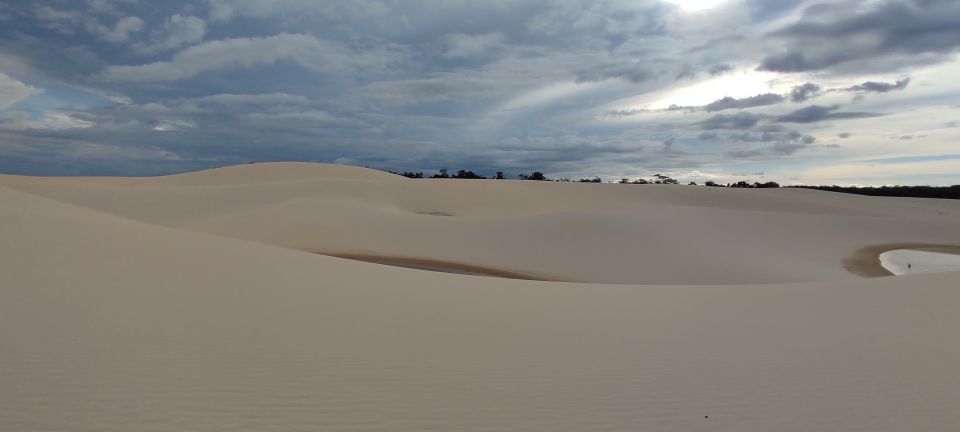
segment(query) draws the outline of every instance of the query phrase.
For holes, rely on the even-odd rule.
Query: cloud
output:
[[[749,129],[757,125],[764,117],[760,115],[744,112],[728,115],[722,114],[718,114],[696,124],[703,130],[728,129]]]
[[[171,60],[135,66],[111,66],[102,73],[101,79],[132,82],[173,81],[192,77],[204,72],[220,70],[226,68],[248,68],[273,64],[280,61],[291,61],[315,72],[324,73],[348,73],[359,68],[383,68],[390,62],[392,53],[384,50],[358,52],[338,43],[324,40],[308,35],[286,33],[262,38],[237,38],[212,41],[193,46],[175,54]]]
[[[737,158],[753,158],[761,156],[775,156],[779,157],[792,155],[798,151],[812,146],[818,141],[815,137],[795,131],[786,131],[782,132],[764,132],[759,134],[743,133],[736,133],[728,135],[726,139],[733,142],[740,142],[746,144],[727,152],[729,156]]]
[[[810,144],[816,142],[816,138],[810,135],[802,134],[796,131],[787,131],[785,132],[763,132],[758,134],[746,132],[729,134],[725,138],[732,141],[753,142],[788,142]]]
[[[77,18],[78,14],[74,12],[57,9],[47,6],[35,5],[34,15],[41,20],[46,21],[69,21]]]
[[[842,66],[860,70],[894,70],[910,64],[894,57],[918,57],[923,54],[949,54],[960,48],[960,26],[955,25],[960,19],[960,2],[940,1],[881,0],[868,4],[857,2],[820,4],[807,8],[799,21],[785,28],[770,33],[769,37],[782,41],[784,45],[782,52],[766,56],[761,63],[759,70],[781,72],[795,72],[814,71]],[[935,60],[927,56],[927,61],[945,61],[947,57],[941,56]]]
[[[732,66],[728,64],[719,64],[712,66],[708,69],[709,75],[714,76],[721,75],[725,73],[733,70]]]
[[[87,0],[86,2],[89,8],[93,11],[101,13],[105,13],[116,14],[117,11],[113,3],[109,0]]]
[[[444,43],[446,47],[444,55],[449,58],[473,58],[487,54],[503,46],[504,38],[503,34],[495,33],[476,35],[471,35],[460,33],[449,34],[444,36]]]
[[[158,122],[155,126],[151,127],[153,131],[162,132],[170,132],[197,128],[198,126],[196,121],[180,119],[176,119],[172,120]]]
[[[185,46],[194,44],[202,41],[206,33],[206,22],[202,19],[192,16],[186,16],[175,14],[168,18],[164,23],[161,29],[155,33],[150,43],[140,43],[134,46],[139,51],[147,53],[177,49]]]
[[[673,148],[677,141],[676,137],[672,137],[667,139],[662,142],[663,146],[663,153],[681,153],[683,152]]]
[[[5,118],[0,119],[0,128],[7,129],[15,129],[42,128],[42,123],[31,120],[29,113],[22,111],[11,111],[6,114]]]
[[[207,0],[209,15],[209,20],[216,22],[228,22],[233,18],[234,10],[225,0]]]
[[[190,99],[183,101],[178,105],[199,106],[213,106],[217,109],[230,109],[238,107],[252,107],[260,109],[281,106],[301,106],[309,104],[309,99],[300,95],[294,95],[282,93],[272,93],[270,94],[220,94]]]
[[[910,78],[905,78],[892,83],[876,82],[868,81],[861,84],[849,87],[845,89],[846,91],[857,92],[868,92],[885,93],[896,90],[902,90],[906,88],[910,82]]]
[[[806,83],[801,85],[795,86],[791,89],[789,97],[792,102],[799,103],[807,100],[818,95],[821,89],[819,85],[812,83]]]
[[[777,117],[776,121],[782,123],[810,123],[830,120],[853,119],[878,117],[884,114],[864,112],[834,112],[840,108],[838,104],[829,107],[813,105]]]
[[[96,21],[89,21],[86,26],[88,31],[106,41],[114,43],[121,43],[125,42],[130,38],[132,34],[140,32],[144,29],[145,23],[141,18],[134,16],[130,16],[119,19],[112,28],[103,25]]]
[[[593,82],[600,82],[613,79],[618,79],[632,83],[640,83],[652,79],[655,75],[648,70],[645,66],[639,62],[614,62],[582,69],[575,72],[576,82],[580,83]]]
[[[304,0],[168,0],[162,6],[141,0],[36,0],[0,6],[7,18],[0,27],[0,70],[45,94],[41,97],[0,96],[14,114],[0,111],[0,172],[123,174],[178,171],[257,160],[336,160],[389,169],[430,171],[442,166],[515,173],[537,169],[557,177],[602,175],[635,176],[653,172],[692,172],[702,166],[722,177],[727,169],[784,173],[791,167],[822,164],[829,154],[806,155],[802,149],[825,149],[843,131],[861,138],[833,158],[854,158],[871,153],[923,152],[948,145],[956,130],[931,129],[952,120],[957,64],[952,50],[902,49],[887,35],[901,23],[855,21],[900,3],[915,15],[948,15],[955,1],[742,0],[722,2],[708,13],[686,13],[659,0],[546,1],[494,0],[488,2],[416,0],[362,0],[327,2]],[[881,76],[922,78],[925,87],[864,101],[872,108],[835,107],[831,105],[869,91]],[[741,69],[795,51],[800,68],[830,60],[814,73],[755,72]],[[847,27],[848,35],[824,37],[796,30],[807,25]],[[843,123],[840,130],[827,122],[875,113],[844,113],[852,110],[896,114],[886,118]],[[936,25],[918,29],[937,41],[953,29]],[[922,133],[930,137],[906,142],[895,138]],[[819,101],[820,111],[791,111],[811,104]],[[90,127],[50,128],[84,121]]]
[[[778,104],[784,102],[785,98],[781,95],[770,93],[739,99],[729,97],[725,97],[704,106],[704,109],[709,112],[713,112],[730,109],[740,109]]]
[[[82,17],[78,12],[58,9],[48,6],[35,5],[33,12],[33,16],[39,21],[39,25],[45,28],[51,29],[59,33],[67,35],[72,35],[75,33],[74,24]]]
[[[432,78],[413,80],[383,81],[374,83],[367,87],[362,94],[365,98],[376,103],[395,105],[414,105],[447,101],[468,99],[478,101],[489,99],[499,95],[503,97],[503,88],[485,80],[467,77],[437,77]]]
[[[43,93],[43,89],[31,86],[4,74],[0,71],[0,109],[6,108],[18,102],[27,98],[32,95]]]
[[[39,119],[35,119],[31,118],[30,114],[24,111],[11,111],[6,114],[5,118],[0,119],[0,129],[16,130],[39,129],[52,129],[56,130],[77,128],[82,129],[93,127],[95,123],[75,118],[67,114],[55,112],[47,112]]]

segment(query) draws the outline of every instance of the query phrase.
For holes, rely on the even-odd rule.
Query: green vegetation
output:
[[[845,193],[873,196],[898,197],[938,198],[942,199],[960,199],[960,185],[946,186],[899,186],[865,187],[820,186],[814,186],[802,185],[800,186],[789,186],[791,187]]]

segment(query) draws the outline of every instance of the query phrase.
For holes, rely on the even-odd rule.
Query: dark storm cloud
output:
[[[821,89],[819,85],[812,83],[804,83],[806,84],[799,85],[792,88],[789,96],[791,101],[797,103],[805,101],[818,95]]]
[[[706,105],[704,109],[709,112],[713,112],[730,109],[740,109],[778,104],[784,102],[785,98],[781,95],[769,93],[759,95],[740,99],[729,97],[723,98]]]
[[[827,107],[817,105],[813,105],[808,107],[796,110],[787,114],[776,117],[776,121],[782,123],[811,123],[832,120],[854,119],[878,117],[884,114],[865,112],[835,112],[841,107],[837,105]]]
[[[697,126],[701,129],[705,130],[728,129],[749,129],[757,125],[764,117],[760,115],[744,112],[732,114],[718,114],[698,123]]]
[[[782,52],[770,55],[763,59],[759,70],[783,72],[814,71],[852,63],[862,63],[862,67],[872,70],[896,69],[905,66],[893,56],[910,57],[928,53],[947,54],[956,51],[960,44],[960,1],[928,1],[884,0],[868,6],[855,2],[826,3],[808,7],[798,22],[768,35],[784,42]]]
[[[864,83],[846,88],[845,91],[858,92],[869,92],[884,93],[897,90],[902,90],[906,88],[910,82],[910,78],[904,78],[906,79],[899,80],[894,83],[876,82],[869,81]]]
[[[725,138],[730,142],[742,144],[726,153],[735,158],[753,158],[767,156],[779,157],[792,155],[797,152],[815,145],[817,138],[795,131],[790,130],[776,133],[766,132],[758,134],[752,134],[747,132],[730,134]]]
[[[747,132],[730,134],[725,137],[731,141],[754,142],[785,142],[807,144],[811,144],[816,142],[816,138],[810,135],[805,135],[795,131],[788,131],[784,132],[773,132],[751,133]]]

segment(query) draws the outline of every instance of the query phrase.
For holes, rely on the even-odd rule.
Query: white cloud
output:
[[[39,21],[43,27],[51,29],[60,33],[70,35],[74,34],[74,30],[73,26],[76,21],[80,19],[80,14],[74,11],[69,11],[57,9],[47,6],[36,6],[33,14]]]
[[[11,111],[0,122],[0,128],[5,129],[19,130],[32,129],[61,129],[88,128],[94,126],[94,123],[76,118],[64,113],[54,112],[46,112],[41,119],[33,119],[26,111]]]
[[[390,53],[379,50],[353,51],[341,44],[319,39],[309,35],[285,33],[267,37],[226,39],[206,42],[186,49],[174,55],[171,60],[135,66],[110,66],[103,72],[102,79],[135,82],[171,81],[193,77],[201,73],[230,67],[245,68],[268,65],[281,61],[292,61],[315,72],[328,73],[347,73],[362,68],[382,68],[392,60]]]
[[[87,0],[88,7],[92,10],[96,12],[103,13],[108,13],[112,14],[117,13],[116,9],[113,4],[108,0]]]
[[[48,6],[37,6],[34,11],[34,15],[38,18],[44,21],[67,21],[75,19],[79,16],[76,12],[55,9]]]
[[[147,53],[161,51],[171,50],[194,44],[202,41],[206,33],[206,22],[202,19],[192,16],[184,16],[179,14],[175,14],[168,18],[164,23],[161,29],[155,33],[150,43],[140,43],[134,46],[139,51]]]
[[[160,132],[178,131],[179,130],[194,129],[198,127],[198,125],[195,121],[178,119],[173,119],[171,120],[167,120],[160,122],[153,126],[152,130]]]
[[[43,122],[46,128],[53,129],[71,129],[78,128],[83,129],[91,127],[95,125],[93,122],[87,121],[73,117],[64,113],[52,112],[48,112],[44,114]]]
[[[32,95],[43,93],[43,89],[33,87],[0,72],[0,109],[8,107]]]
[[[112,29],[96,21],[91,21],[87,23],[87,30],[91,33],[106,41],[114,43],[121,43],[125,42],[130,38],[132,34],[137,33],[143,30],[145,26],[144,22],[141,18],[133,16],[120,18],[116,23]]]
[[[208,0],[209,20],[216,22],[227,22],[231,20],[234,14],[233,8],[223,0]]]

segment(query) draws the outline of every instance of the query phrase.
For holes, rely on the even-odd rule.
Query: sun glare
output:
[[[729,0],[665,0],[669,3],[676,5],[685,11],[692,12],[702,11],[714,8]]]
[[[651,95],[646,104],[648,108],[659,109],[666,108],[672,105],[683,106],[701,106],[725,97],[742,98],[770,92],[780,92],[785,84],[779,81],[775,87],[770,84],[776,78],[775,74],[764,72],[748,71],[710,79],[682,87],[671,89]]]

